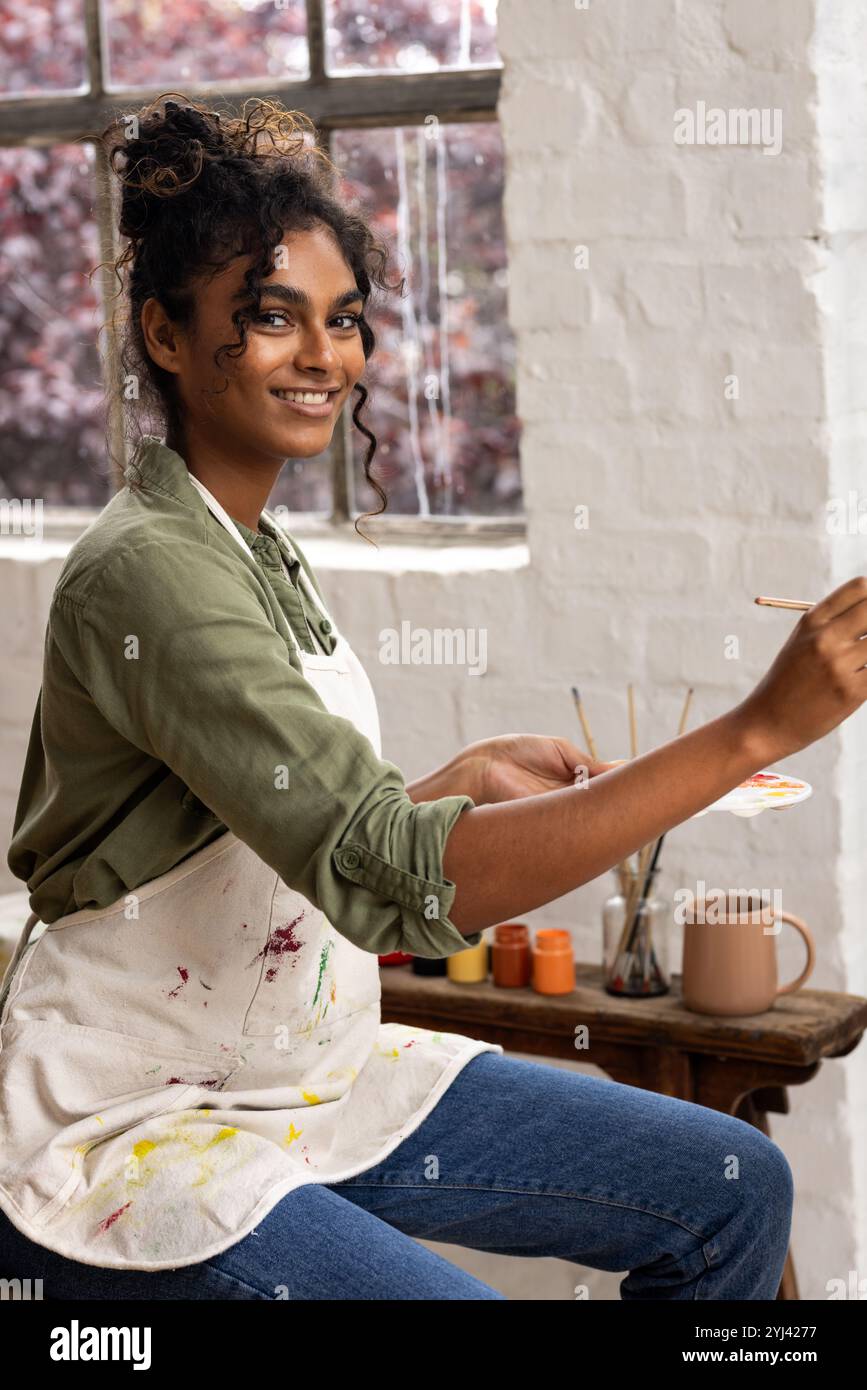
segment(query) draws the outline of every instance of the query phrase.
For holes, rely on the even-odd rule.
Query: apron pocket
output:
[[[324,916],[305,899],[287,889],[281,882],[275,894],[266,941],[252,963],[251,973],[255,972],[255,984],[243,1025],[244,1036],[275,1036],[282,1028],[294,1034],[315,1026],[334,989],[332,930]]]
[[[207,1095],[220,1088],[244,1064],[237,1054],[183,1048],[109,1030],[42,1020],[7,1021],[3,1027],[0,1057],[0,1111],[4,1134],[0,1150],[0,1184],[29,1221],[48,1221],[98,1163],[100,1145],[130,1130],[130,1156],[135,1143],[134,1131],[145,1122],[166,1112],[207,1103]]]
[[[273,900],[267,940],[256,958],[257,982],[244,1020],[243,1035],[278,1038],[283,1030],[291,1035],[306,1033],[354,1013],[379,999],[381,991],[377,955],[362,951],[336,931],[321,911],[279,880]]]

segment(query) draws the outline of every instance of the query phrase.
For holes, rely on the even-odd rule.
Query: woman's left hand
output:
[[[467,778],[467,792],[477,804],[501,802],[565,788],[609,770],[618,764],[599,761],[566,738],[522,734],[501,736],[479,741],[466,747],[455,759],[452,768],[456,780],[462,776]]]

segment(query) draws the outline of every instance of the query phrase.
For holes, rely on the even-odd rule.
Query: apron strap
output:
[[[323,617],[330,622],[336,637],[337,633],[337,627],[332,616],[326,609],[314,586],[310,580],[304,565],[299,559],[299,568],[298,575],[299,587],[303,588],[304,592]],[[268,509],[263,509],[263,515],[274,528],[288,539],[283,528],[272,513]]]
[[[255,563],[255,557],[250,547],[227,512],[213,495],[193,474],[188,471],[189,480],[199,493],[214,516],[234,538]],[[299,584],[310,600],[326,620],[330,622],[336,640],[340,635],[332,616],[325,608],[313,585],[309,580],[304,565],[299,561]],[[283,529],[270,511],[264,508],[262,514],[277,531],[284,535]],[[301,647],[289,624],[291,636],[299,655],[303,655]]]
[[[188,470],[188,477],[190,482],[202,496],[208,508],[216,518],[233,537],[242,548],[255,562],[255,558],[250,547],[223,507],[204,485],[193,475]]]
[[[255,557],[251,548],[231,518],[222,506],[209,490],[193,475],[188,470],[188,477],[190,482],[201,495],[207,507],[218,521],[230,534],[256,564]],[[302,649],[290,624],[286,624],[296,649],[300,655]]]

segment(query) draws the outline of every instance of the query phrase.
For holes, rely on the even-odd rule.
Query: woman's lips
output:
[[[325,418],[332,412],[338,393],[337,391],[329,393],[327,401],[320,403],[309,403],[296,401],[271,393],[274,398],[280,404],[295,411],[299,414],[314,418]]]

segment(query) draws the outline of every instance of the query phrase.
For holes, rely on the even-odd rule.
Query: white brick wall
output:
[[[814,288],[819,303],[827,397],[826,434],[830,497],[844,499],[854,490],[867,510],[864,461],[867,430],[867,264],[864,235],[867,224],[867,104],[862,57],[867,39],[867,13],[840,0],[817,0],[817,27],[811,55],[817,75],[817,132],[823,176],[823,266]],[[833,797],[839,809],[839,847],[835,864],[841,915],[835,950],[839,988],[867,994],[867,936],[863,912],[867,896],[867,735],[863,713],[840,730]],[[863,1278],[867,1262],[867,1062],[857,1052],[845,1060],[834,1093],[840,1097],[833,1128],[835,1178],[828,1181],[825,1196],[838,1228],[851,1224],[853,1260],[846,1264],[844,1243],[834,1249],[838,1278],[854,1267]],[[842,582],[855,572],[867,570],[867,518],[861,535],[833,536],[830,547],[833,584]],[[810,1230],[809,1212],[800,1212],[795,1238]],[[804,1120],[812,1118],[805,1106]]]
[[[603,757],[627,755],[626,682],[636,681],[642,749],[674,736],[686,682],[695,686],[691,723],[707,721],[745,697],[791,629],[792,618],[751,604],[758,591],[816,598],[865,567],[865,537],[828,537],[824,504],[861,481],[867,398],[867,264],[862,243],[867,214],[867,106],[862,71],[867,16],[841,0],[591,0],[585,11],[564,0],[500,0],[500,48],[506,66],[501,112],[506,148],[511,321],[518,336],[518,392],[531,564],[488,571],[479,552],[403,564],[364,552],[362,570],[330,547],[308,546],[335,610],[370,672],[380,700],[385,752],[413,778],[472,739],[518,730],[580,736],[568,686],[580,684]],[[845,729],[785,763],[816,785],[815,798],[784,816],[743,821],[715,814],[674,830],[665,842],[663,890],[691,883],[780,886],[786,906],[809,920],[818,941],[814,986],[865,994],[867,716],[862,711]],[[792,1115],[772,1118],[773,1134],[792,1162],[797,1186],[794,1246],[803,1297],[825,1297],[825,1280],[867,1270],[867,1056],[863,1047],[791,1092]],[[6,653],[0,738],[0,817],[8,828],[39,675],[43,623],[59,561],[20,565],[3,554],[0,635]],[[379,630],[408,618],[417,626],[487,626],[489,670],[479,679],[442,667],[382,667],[377,660]],[[679,147],[673,140],[674,110],[701,100],[710,106],[778,107],[783,111],[783,150],[774,158],[749,147]],[[587,1279],[596,1297],[616,1297],[619,1278],[546,1262],[544,1273],[520,1262],[462,1253],[460,1263],[519,1296],[571,1297],[572,1283]],[[581,956],[597,958],[607,877],[531,916],[534,923],[569,926]],[[800,970],[800,948],[785,934],[779,945],[781,979]],[[590,507],[590,530],[574,529],[575,506]],[[724,377],[739,377],[740,399],[724,399]],[[579,244],[590,249],[590,269],[573,268]],[[723,641],[739,638],[740,659],[725,660]]]

